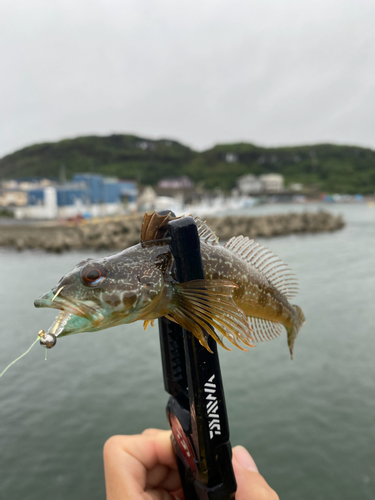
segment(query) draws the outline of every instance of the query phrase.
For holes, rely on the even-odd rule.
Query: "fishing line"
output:
[[[52,302],[53,302],[62,290],[63,289],[65,285],[61,287],[55,294],[51,301]]]
[[[39,334],[37,338],[27,350],[27,351],[10,363],[0,374],[0,378],[4,375],[7,370],[14,364],[27,354],[38,341],[39,339],[40,341],[40,337]],[[46,350],[47,352],[47,349]]]

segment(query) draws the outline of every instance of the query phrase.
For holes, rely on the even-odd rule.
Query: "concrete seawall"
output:
[[[65,225],[51,224],[0,226],[0,246],[11,247],[21,250],[28,249],[41,249],[53,252],[61,252],[76,249],[97,249],[120,250],[139,243],[143,215],[139,214],[120,218],[96,221],[89,221],[75,225]],[[245,216],[207,217],[206,221],[221,240],[227,240],[233,236],[243,235],[251,238],[279,236],[283,235],[335,231],[344,227],[345,223],[342,217],[333,215],[325,211],[318,212],[294,213],[253,217]]]

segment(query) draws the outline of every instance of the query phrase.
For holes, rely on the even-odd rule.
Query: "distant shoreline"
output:
[[[0,227],[0,246],[15,248],[20,251],[28,249],[40,249],[50,252],[58,253],[71,250],[88,249],[98,249],[120,250],[139,243],[143,214],[133,215],[92,221],[88,220],[76,225],[64,225],[49,222],[32,225],[8,224]],[[207,223],[221,240],[227,240],[234,236],[243,235],[251,238],[281,236],[285,235],[324,232],[330,232],[342,229],[346,225],[342,215],[335,215],[325,211],[317,212],[291,213],[259,216],[232,215],[221,217],[206,217]]]
[[[244,142],[218,144],[207,150],[196,151],[179,142],[165,138],[157,140],[128,134],[113,134],[105,136],[83,136],[52,142],[33,144],[0,158],[0,178],[5,179],[28,179],[35,177],[53,179],[65,178],[70,180],[78,173],[93,173],[121,179],[136,180],[139,186],[157,186],[162,179],[175,178],[177,171],[179,176],[187,176],[203,194],[213,192],[217,187],[228,194],[236,185],[241,176],[250,174],[257,177],[266,174],[277,174],[283,176],[287,185],[301,184],[306,195],[313,198],[322,193],[334,193],[354,195],[360,194],[373,196],[375,188],[373,173],[375,158],[375,151],[365,147],[331,144],[313,144],[279,147],[266,147]]]

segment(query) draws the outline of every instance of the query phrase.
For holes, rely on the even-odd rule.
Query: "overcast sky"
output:
[[[208,148],[216,143],[244,141],[265,145],[287,145],[322,142],[347,143],[375,147],[375,0],[34,0],[0,0],[0,156],[34,143],[91,134],[130,133],[153,138],[172,138],[198,149]]]

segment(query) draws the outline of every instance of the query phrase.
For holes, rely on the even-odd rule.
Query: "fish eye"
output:
[[[90,282],[98,280],[101,276],[101,272],[97,269],[93,269],[93,270],[88,271],[85,276],[86,280],[90,281]]]
[[[104,267],[100,265],[95,265],[95,267],[90,267],[88,270],[87,267],[83,270],[81,272],[81,280],[84,285],[89,286],[93,286],[97,285],[102,282],[105,278],[107,273]]]

